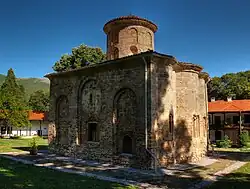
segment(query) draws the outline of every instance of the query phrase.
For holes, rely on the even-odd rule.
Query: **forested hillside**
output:
[[[17,78],[17,80],[18,84],[22,84],[25,89],[26,97],[26,99],[28,99],[30,95],[34,92],[38,90],[43,90],[47,92],[49,91],[49,80],[40,78]],[[5,75],[0,74],[0,87],[4,81],[5,77]]]

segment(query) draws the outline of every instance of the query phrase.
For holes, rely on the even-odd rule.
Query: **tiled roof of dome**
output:
[[[154,32],[156,32],[158,28],[157,25],[150,21],[144,18],[139,17],[134,15],[130,15],[126,16],[122,16],[117,18],[115,18],[109,21],[105,24],[103,29],[105,33],[109,33],[108,32],[110,29],[111,24],[113,27],[113,25],[122,24],[128,22],[132,22],[134,24],[142,25],[149,28]]]

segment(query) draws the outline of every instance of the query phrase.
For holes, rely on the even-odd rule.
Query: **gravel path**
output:
[[[119,183],[125,185],[134,185],[144,189],[161,189],[163,188],[157,186],[146,183],[136,182],[136,181],[118,178],[115,178],[111,176],[106,176],[98,175],[94,173],[90,173],[86,172],[63,167],[59,165],[57,166],[50,163],[44,163],[27,160],[16,157],[14,157],[8,156],[8,152],[4,154],[0,154],[0,156],[16,161],[21,162],[25,164],[31,164],[35,166],[42,167],[44,167],[57,170],[64,172],[79,174],[80,175],[89,177],[93,177],[97,179],[106,181]],[[207,177],[206,180],[204,180],[200,182],[195,184],[189,188],[187,189],[201,189],[206,187],[217,181],[221,178],[226,174],[228,174],[246,164],[248,162],[237,161],[236,162],[224,169],[217,172],[211,176]],[[203,164],[209,164],[215,160],[213,160],[208,159],[205,161],[201,163]],[[172,167],[175,168],[184,169],[185,171],[186,167],[184,166],[175,166],[177,167]],[[63,160],[69,161],[70,160],[64,157],[63,156]],[[58,157],[56,158],[62,159],[62,157]],[[171,169],[167,171],[173,171]],[[89,163],[91,162],[87,162],[87,164]],[[110,166],[105,167],[106,168]]]
[[[101,180],[107,181],[110,182],[114,182],[125,185],[132,185],[137,186],[144,189],[164,189],[153,185],[151,185],[147,183],[142,183],[130,180],[120,179],[115,178],[106,176],[97,175],[92,173],[88,173],[80,171],[76,171],[71,169],[66,169],[62,167],[58,166],[54,166],[49,164],[38,164],[32,161],[22,159],[8,156],[6,155],[0,154],[0,156],[5,158],[10,159],[14,161],[20,162],[24,164],[35,165],[33,166],[41,167],[45,167],[47,168],[56,170],[69,173],[72,173],[84,176],[91,177]]]
[[[223,176],[232,172],[238,169],[244,165],[248,163],[249,162],[236,161],[235,163],[228,167],[223,170],[217,172],[212,176],[208,177],[207,180],[201,181],[200,183],[196,184],[188,189],[201,189],[208,186],[217,181]]]

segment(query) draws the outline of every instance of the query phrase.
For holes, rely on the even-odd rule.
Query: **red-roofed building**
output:
[[[219,100],[211,99],[211,102],[208,103],[209,121],[210,135],[210,141],[213,142],[217,140],[223,139],[223,138],[226,134],[233,142],[233,144],[238,145],[239,143],[239,133],[242,132],[248,132],[250,136],[250,99],[242,100],[232,100],[232,98],[228,98],[226,101],[222,100]]]
[[[39,135],[40,136],[47,136],[48,134],[48,123],[47,114],[46,112],[30,111],[29,110],[28,117],[29,115],[29,120],[31,124],[31,127],[25,127],[20,130],[19,128],[17,129],[16,127],[8,126],[4,125],[3,122],[0,121],[0,125],[1,133],[2,136],[7,135],[29,136]]]

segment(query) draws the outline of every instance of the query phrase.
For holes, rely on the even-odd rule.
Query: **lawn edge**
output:
[[[99,180],[111,182],[121,184],[126,186],[145,187],[151,187],[149,188],[156,187],[156,186],[146,183],[137,182],[132,180],[120,179],[112,177],[107,176],[103,176],[91,173],[81,172],[83,171],[77,171],[70,169],[66,169],[62,167],[58,166],[58,167],[42,164],[37,164],[31,161],[18,158],[12,157],[5,155],[2,153],[0,153],[0,157],[3,158],[4,158],[18,162],[20,162],[27,165],[32,165],[36,167],[42,167],[46,168],[63,172],[67,173],[76,174],[87,177],[94,178]],[[160,189],[162,188],[158,187],[156,188]]]

